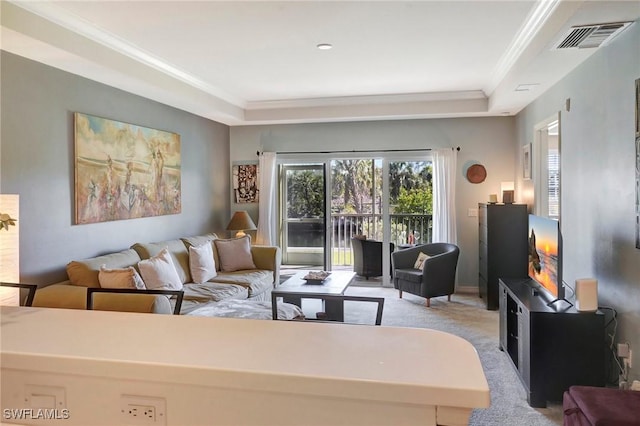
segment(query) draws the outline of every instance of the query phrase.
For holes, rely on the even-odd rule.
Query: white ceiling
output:
[[[514,115],[595,51],[591,49],[553,50],[553,46],[571,26],[637,20],[640,15],[640,1],[513,0],[505,1],[472,0],[468,1],[193,1],[2,1],[2,49],[230,125],[382,119]],[[332,50],[317,50],[318,43],[332,43]],[[529,91],[515,91],[522,84],[531,85]]]

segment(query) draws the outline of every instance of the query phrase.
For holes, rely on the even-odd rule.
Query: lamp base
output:
[[[244,231],[241,230],[237,232],[235,236],[237,238],[241,238],[247,235],[246,234]]]

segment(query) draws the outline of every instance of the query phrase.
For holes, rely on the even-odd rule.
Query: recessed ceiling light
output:
[[[326,43],[321,43],[317,45],[317,48],[321,50],[329,50],[333,48],[332,44]]]

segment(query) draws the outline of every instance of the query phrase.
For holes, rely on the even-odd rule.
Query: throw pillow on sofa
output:
[[[132,267],[111,269],[106,267],[106,265],[102,265],[99,272],[98,277],[101,288],[126,288],[139,289],[141,290],[146,288],[142,279],[136,270]]]
[[[204,283],[217,276],[216,266],[214,259],[212,243],[210,242],[197,246],[189,246],[189,260],[191,276],[194,283]]]
[[[426,254],[422,252],[420,252],[414,265],[415,270],[416,269],[423,270],[424,268],[424,262],[431,257]]]
[[[214,240],[221,264],[221,270],[224,272],[232,272],[240,270],[256,269],[251,252],[251,241],[249,236],[239,238],[226,240],[220,239]]]
[[[163,248],[157,255],[141,261],[137,264],[145,284],[148,289],[157,290],[183,290],[183,285],[167,248]]]

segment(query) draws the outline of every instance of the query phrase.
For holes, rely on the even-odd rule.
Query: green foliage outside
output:
[[[432,214],[432,190],[430,186],[423,189],[418,189],[409,191],[405,188],[400,188],[400,193],[397,199],[394,213]]]
[[[332,183],[332,194],[331,209],[333,213],[352,214],[369,214],[382,212],[382,171],[379,161],[350,159],[346,160],[334,160],[331,165]],[[432,214],[432,164],[425,161],[416,161],[410,162],[396,161],[390,163],[389,201],[392,214]],[[287,178],[288,204],[288,217],[295,218],[321,217],[324,215],[323,176],[321,172],[310,170],[289,170]]]
[[[310,170],[293,171],[287,180],[288,202],[288,218],[299,218],[322,217],[324,214],[324,195],[323,174]]]

